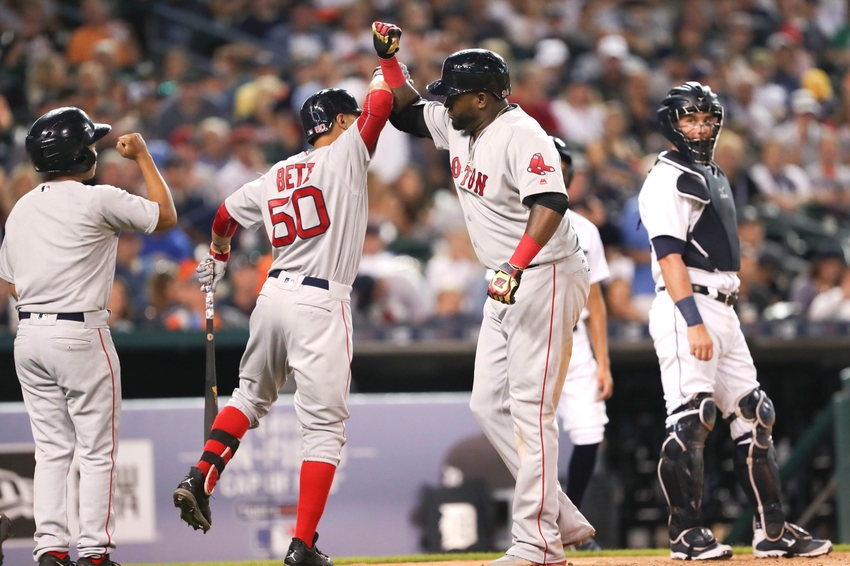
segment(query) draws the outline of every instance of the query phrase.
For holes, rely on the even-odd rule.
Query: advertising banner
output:
[[[156,562],[227,561],[271,558],[282,559],[294,533],[301,461],[301,436],[291,396],[282,396],[256,430],[249,430],[219,482],[212,499],[212,530],[205,535],[182,522],[172,500],[172,492],[201,454],[203,446],[203,399],[124,401],[114,502],[117,518],[115,559],[121,562]],[[441,461],[457,442],[482,434],[468,407],[469,394],[424,394],[352,395],[346,430],[347,442],[320,528],[319,548],[332,557],[422,553],[423,521],[420,506],[424,489],[441,485]],[[29,423],[23,404],[0,404],[0,509],[13,520],[13,535],[3,546],[7,564],[25,564],[32,560],[34,525],[32,515],[34,452]],[[79,469],[75,462],[69,473],[69,510],[78,509]],[[71,533],[76,533],[76,519],[71,520]]]

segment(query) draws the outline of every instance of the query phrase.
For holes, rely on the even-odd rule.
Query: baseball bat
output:
[[[218,413],[217,379],[216,375],[214,331],[214,295],[211,284],[206,285],[206,361],[204,423],[204,437],[205,443],[209,438],[213,423]]]

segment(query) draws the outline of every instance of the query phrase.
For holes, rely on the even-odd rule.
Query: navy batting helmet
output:
[[[446,97],[467,92],[475,92],[484,91],[489,92],[500,100],[505,98],[511,94],[511,87],[508,66],[505,60],[495,52],[483,49],[467,49],[455,53],[447,57],[443,64],[441,78],[429,84],[426,89],[433,95]]]
[[[302,106],[300,113],[302,124],[306,133],[308,143],[312,145],[317,138],[330,130],[336,117],[342,113],[353,113],[359,115],[362,111],[353,95],[347,90],[336,88],[332,88],[319,91],[308,98]]]
[[[561,162],[566,165],[565,187],[568,189],[574,176],[573,161],[572,156],[565,142],[561,139],[551,135],[550,138],[553,142],[561,158]]]
[[[708,86],[693,81],[685,83],[670,90],[662,102],[657,114],[663,135],[687,158],[692,159],[695,163],[707,164],[712,161],[715,147],[724,117],[724,111],[716,95]],[[690,139],[684,134],[679,126],[679,119],[688,114],[697,112],[708,113],[717,119],[712,128],[711,135],[703,139]]]
[[[37,172],[48,173],[80,173],[88,171],[95,164],[96,156],[89,148],[90,145],[104,137],[111,129],[111,125],[94,123],[84,111],[75,107],[63,107],[51,111],[37,119],[30,128],[25,141],[26,151]]]

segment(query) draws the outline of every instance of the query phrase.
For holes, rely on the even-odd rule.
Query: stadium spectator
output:
[[[763,143],[761,153],[761,160],[750,168],[750,177],[757,189],[761,197],[787,211],[795,211],[797,207],[807,202],[812,198],[810,181],[804,170],[797,165],[790,163],[786,160],[786,152],[781,143],[775,139],[768,139]]]

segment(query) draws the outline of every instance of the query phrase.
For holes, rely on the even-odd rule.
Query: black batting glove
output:
[[[399,43],[402,31],[399,27],[393,24],[380,22],[375,21],[372,25],[373,37],[373,43],[378,56],[383,59],[389,59],[396,55],[400,47]]]

